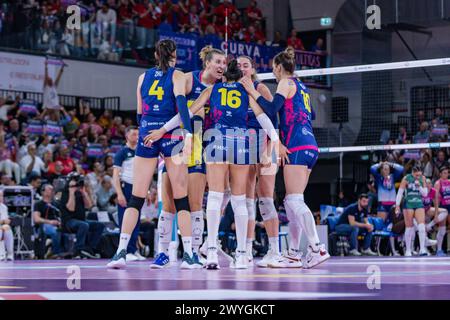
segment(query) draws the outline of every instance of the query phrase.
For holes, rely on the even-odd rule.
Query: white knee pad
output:
[[[292,195],[288,195],[285,197],[284,204],[285,208],[287,217],[290,223],[299,223],[297,215],[295,214],[297,206],[298,206],[297,200]]]
[[[274,202],[273,198],[269,197],[264,197],[266,198],[259,198],[258,203],[261,215],[264,221],[267,221],[278,218],[278,214],[274,204]]]
[[[196,211],[191,213],[191,217],[192,237],[192,242],[193,246],[198,245],[198,246],[202,244],[203,240],[204,222],[203,211]]]
[[[247,216],[248,218],[248,214],[246,202],[246,196],[244,195],[231,195],[231,203],[235,217],[238,216]]]
[[[256,219],[256,209],[255,200],[250,198],[246,198],[246,205],[248,213],[248,219],[251,220],[255,221]]]
[[[172,238],[173,221],[176,215],[165,211],[162,211],[159,217],[158,222],[158,228],[159,240],[163,243],[170,243]]]

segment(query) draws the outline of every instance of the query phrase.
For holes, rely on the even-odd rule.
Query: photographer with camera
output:
[[[42,200],[36,203],[34,207],[33,219],[35,226],[39,228],[39,233],[50,237],[52,241],[52,254],[58,256],[60,255],[61,251],[61,245],[60,247],[61,240],[60,225],[61,227],[60,215],[60,211],[56,205],[53,201],[54,195],[54,190],[53,186],[49,184],[45,184],[42,188]]]
[[[61,196],[61,206],[63,227],[70,233],[76,233],[75,256],[79,256],[89,258],[99,258],[99,255],[95,253],[105,227],[103,224],[97,221],[86,220],[86,211],[92,208],[93,204],[92,200],[88,193],[84,184],[84,178],[78,172],[72,172],[67,177],[67,184]]]

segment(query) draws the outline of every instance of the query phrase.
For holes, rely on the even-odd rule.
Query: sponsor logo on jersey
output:
[[[302,130],[302,134],[306,136],[306,135],[310,135],[314,137],[314,135],[308,130],[306,129],[308,128],[303,127]]]
[[[141,122],[141,126],[144,128],[147,127],[148,123],[146,120],[142,120]]]
[[[154,111],[160,111],[160,109],[159,105],[154,105],[153,108]]]
[[[155,73],[155,77],[162,77],[163,76],[163,72],[161,71],[156,71]]]
[[[226,116],[228,117],[232,117],[232,112],[230,111],[226,111]]]
[[[200,94],[202,92],[202,88],[200,87],[196,87],[195,89],[195,93],[198,94]]]

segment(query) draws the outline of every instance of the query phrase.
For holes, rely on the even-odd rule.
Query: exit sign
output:
[[[330,17],[323,17],[325,18],[321,18],[320,21],[321,26],[331,26],[332,24],[332,18]]]

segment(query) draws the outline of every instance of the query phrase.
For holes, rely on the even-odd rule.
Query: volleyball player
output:
[[[228,65],[227,70],[224,74],[226,82],[217,84],[205,90],[191,107],[191,111],[195,113],[202,108],[209,100],[210,106],[211,129],[206,132],[204,140],[209,141],[206,147],[205,156],[207,167],[207,178],[209,189],[207,204],[208,248],[206,269],[219,269],[217,242],[221,211],[221,207],[224,196],[226,174],[230,174],[231,202],[235,217],[237,243],[236,262],[231,266],[237,269],[244,269],[248,267],[248,259],[246,251],[246,243],[248,219],[248,213],[246,205],[246,180],[248,175],[249,165],[247,125],[246,119],[249,105],[250,105],[262,127],[268,133],[272,143],[277,143],[279,139],[270,120],[253,99],[249,97],[243,86],[238,81],[243,76],[237,65],[237,61],[233,60]],[[268,165],[271,159],[264,157]],[[284,154],[282,148],[279,154]],[[267,152],[272,149],[269,145]]]
[[[314,218],[311,211],[304,201],[304,191],[307,185],[311,171],[318,158],[318,147],[314,136],[311,122],[315,116],[311,107],[309,91],[305,85],[294,77],[295,61],[295,55],[292,47],[276,55],[273,60],[273,72],[278,83],[277,91],[272,102],[268,101],[255,89],[251,79],[243,79],[242,82],[249,93],[254,98],[267,114],[273,117],[280,111],[280,122],[279,126],[284,144],[289,150],[288,160],[285,164],[282,158],[284,178],[286,189],[285,206],[289,221],[295,226],[290,229],[291,241],[289,247],[289,252],[278,259],[268,264],[273,267],[302,267],[311,268],[327,260],[330,256],[324,245],[320,243],[315,224]],[[309,244],[305,262],[303,265],[299,249],[301,228],[305,233]]]
[[[450,180],[448,179],[449,173],[448,167],[443,166],[439,169],[440,171],[440,179],[436,181],[434,187],[436,191],[434,203],[435,207],[435,212],[439,212],[439,208],[445,209],[448,213],[450,209]],[[437,256],[446,256],[442,249],[443,240],[447,231],[446,226],[448,220],[450,220],[447,215],[447,220],[444,216],[446,215],[440,212],[435,219],[439,226],[438,230],[437,239],[438,242],[437,247]]]
[[[181,268],[195,268],[200,267],[194,260],[192,252],[191,223],[189,203],[187,195],[187,167],[182,158],[190,156],[192,145],[192,131],[185,93],[185,78],[183,73],[175,69],[176,59],[176,44],[171,40],[162,40],[157,43],[156,47],[155,56],[158,66],[150,69],[140,76],[137,87],[137,115],[139,127],[139,138],[133,165],[133,172],[134,180],[131,198],[127,205],[123,220],[118,250],[108,265],[109,268],[124,268],[126,264],[126,249],[132,232],[137,222],[138,216],[146,197],[157,164],[159,153],[164,156],[168,174],[171,181],[177,182],[173,184],[173,192],[175,207],[178,213],[178,220],[183,242],[184,254]],[[173,136],[170,132],[159,141],[148,146],[144,144],[144,139],[149,130],[159,128],[177,113],[177,107],[187,133],[184,138],[183,154],[179,153],[182,137]],[[164,230],[168,232],[162,236],[171,237],[171,230]]]
[[[426,185],[426,179],[422,174],[422,170],[419,166],[415,166],[410,174],[406,175],[402,180],[396,197],[396,215],[400,214],[400,206],[404,192],[405,193],[404,214],[406,231],[405,229],[405,241],[406,249],[405,256],[408,257],[412,256],[411,246],[413,241],[412,240],[415,234],[413,218],[417,221],[420,246],[420,256],[427,256],[426,243],[425,212],[422,197],[427,195],[428,191]]]
[[[446,230],[444,228],[443,233],[440,233],[440,224],[444,221],[444,227],[447,218],[448,214],[446,209],[440,208],[438,214],[435,214],[435,209],[433,205],[433,202],[435,198],[436,192],[434,188],[430,179],[426,179],[426,184],[428,192],[427,195],[422,197],[422,201],[424,205],[425,216],[426,230],[427,233],[433,229],[436,224],[438,225],[438,233],[435,240],[431,240],[427,237],[426,239],[427,247],[431,245],[437,245],[437,250],[436,255],[441,256],[440,250],[442,250],[442,245],[443,239],[445,235]]]
[[[252,245],[255,235],[255,220],[256,216],[255,199],[257,193],[258,199],[258,204],[260,211],[269,240],[269,250],[265,256],[256,265],[260,267],[267,267],[269,262],[272,258],[280,256],[279,241],[279,223],[277,210],[276,210],[273,197],[275,185],[275,177],[277,170],[276,160],[271,164],[271,168],[265,169],[260,165],[260,153],[264,149],[265,139],[264,133],[256,118],[252,108],[249,108],[247,123],[249,129],[250,143],[250,152],[251,156],[256,157],[256,164],[250,166],[248,179],[247,181],[246,200],[249,217],[247,236],[247,252],[249,259],[249,263],[253,263]],[[244,77],[251,79],[256,90],[268,101],[272,101],[273,97],[270,91],[266,85],[257,81],[256,72],[252,58],[245,56],[240,56],[237,58],[238,66],[242,72]],[[270,118],[274,126],[277,127],[277,117],[276,115]]]
[[[193,142],[193,152],[189,160],[188,167],[188,195],[191,212],[192,240],[192,246],[195,263],[200,264],[199,257],[199,249],[202,244],[204,228],[203,199],[206,183],[206,166],[202,159],[202,132],[205,115],[204,109],[201,109],[192,119],[192,125],[195,130]],[[186,96],[188,108],[197,99],[204,90],[222,79],[223,73],[226,68],[226,57],[223,51],[207,46],[200,51],[200,58],[203,62],[203,70],[195,71],[186,74]],[[172,186],[165,167],[163,170],[162,196],[163,208],[158,221],[159,235],[159,253],[152,264],[151,268],[161,268],[169,264],[168,250],[170,241],[170,237],[166,236],[165,230],[172,230],[172,225],[175,208],[172,194]],[[167,131],[164,126],[146,137],[144,143],[159,140]]]

